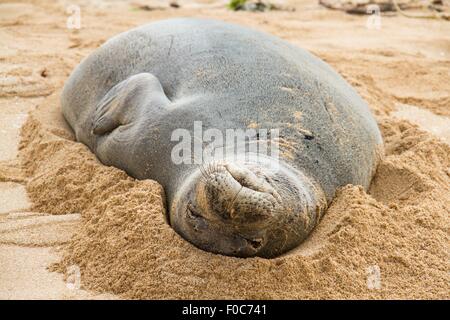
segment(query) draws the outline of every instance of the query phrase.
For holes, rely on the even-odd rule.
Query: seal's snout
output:
[[[212,252],[241,257],[259,256],[264,257],[274,257],[292,248],[303,240],[315,225],[322,209],[316,209],[318,200],[316,192],[307,177],[284,164],[280,165],[274,160],[269,159],[257,161],[228,162],[214,163],[202,167],[190,175],[180,188],[177,196],[172,203],[170,213],[170,223],[177,232],[200,248]]]
[[[237,228],[250,224],[257,223],[261,224],[265,220],[269,219],[274,214],[274,210],[277,206],[277,194],[275,190],[263,176],[259,176],[246,166],[233,163],[225,163],[215,167],[204,179],[205,183],[197,191],[199,199],[205,194],[207,202],[201,203],[203,209],[217,215],[224,220],[233,220],[236,224]]]

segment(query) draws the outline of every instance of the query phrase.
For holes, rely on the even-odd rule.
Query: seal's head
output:
[[[176,194],[170,210],[170,222],[173,228],[186,239],[198,247],[211,252],[242,257],[259,256],[268,258],[277,256],[291,249],[303,241],[315,225],[320,215],[316,208],[313,186],[307,177],[287,166],[267,159],[258,159],[258,161],[229,161],[213,162],[193,172],[180,188]]]

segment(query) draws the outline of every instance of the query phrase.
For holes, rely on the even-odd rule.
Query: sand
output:
[[[437,20],[418,20],[397,16],[383,16],[381,30],[366,28],[366,18],[328,10],[311,1],[296,1],[296,12],[237,13],[224,10],[211,1],[180,1],[181,9],[137,10],[138,2],[80,2],[82,30],[67,30],[65,9],[69,2],[50,4],[44,1],[26,3],[1,3],[0,94],[1,129],[0,169],[0,298],[133,298],[137,299],[180,298],[356,299],[361,298],[386,299],[448,299],[450,274],[448,265],[450,194],[450,147],[448,140],[450,109],[450,23]],[[164,221],[163,190],[155,181],[136,181],[117,168],[103,166],[85,146],[75,141],[60,112],[59,95],[65,79],[79,61],[112,35],[150,21],[177,16],[207,16],[246,25],[275,34],[314,53],[329,63],[349,81],[368,102],[382,131],[386,152],[368,193],[357,186],[346,186],[340,190],[324,218],[308,240],[298,248],[276,259],[241,259],[216,255],[199,250],[178,236]],[[81,270],[81,290],[71,290],[64,281],[73,265]]]

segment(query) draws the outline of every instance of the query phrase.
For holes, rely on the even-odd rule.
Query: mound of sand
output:
[[[433,21],[421,26],[403,18],[383,21],[384,33],[373,33],[368,38],[364,20],[305,4],[295,13],[231,13],[222,9],[194,10],[182,9],[160,12],[127,12],[120,8],[83,9],[83,23],[90,32],[76,32],[66,35],[64,13],[58,6],[36,5],[27,15],[35,33],[12,14],[1,34],[12,42],[15,34],[30,35],[27,44],[20,41],[12,51],[5,51],[3,59],[18,67],[0,70],[13,80],[2,83],[4,100],[17,93],[22,104],[32,98],[26,94],[41,95],[23,128],[18,163],[0,167],[0,180],[24,182],[35,211],[61,215],[72,214],[80,220],[72,237],[63,241],[60,261],[52,265],[52,270],[64,272],[72,265],[80,266],[82,288],[117,294],[125,298],[277,298],[433,298],[448,299],[449,285],[448,260],[450,196],[450,146],[411,122],[394,116],[397,103],[413,104],[443,116],[449,116],[449,60],[440,54],[448,51],[445,26]],[[175,233],[164,220],[163,190],[155,181],[136,181],[117,168],[103,166],[85,146],[75,141],[60,112],[59,95],[64,80],[78,61],[111,35],[137,24],[177,15],[194,16],[199,14],[252,26],[273,33],[313,51],[339,71],[369,103],[383,133],[386,157],[382,160],[368,194],[357,186],[346,186],[340,190],[324,218],[308,240],[292,252],[271,260],[259,258],[242,259],[211,254],[195,248]],[[52,53],[57,48],[65,57]],[[52,12],[52,21],[48,21],[48,12]],[[44,78],[41,72],[43,67],[47,70]],[[326,43],[319,36],[328,36]]]

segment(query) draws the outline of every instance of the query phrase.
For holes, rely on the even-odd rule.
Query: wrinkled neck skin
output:
[[[203,250],[221,254],[242,257],[259,256],[269,258],[275,257],[295,247],[303,241],[317,224],[326,208],[325,195],[317,184],[304,174],[286,163],[266,156],[245,154],[232,159],[214,160],[192,171],[175,192],[169,205],[169,221],[172,227],[184,238]]]

